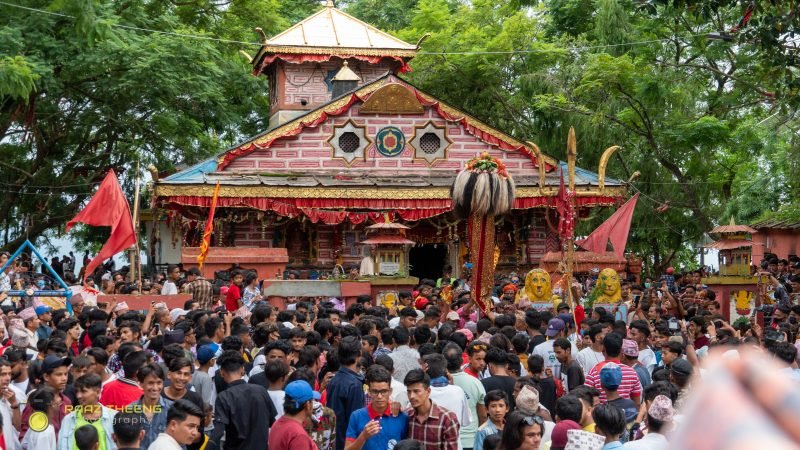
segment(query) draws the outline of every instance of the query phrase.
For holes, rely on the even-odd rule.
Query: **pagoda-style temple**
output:
[[[162,221],[161,231],[152,228],[150,259],[157,263],[176,262],[174,254],[195,255],[217,182],[221,183],[210,260],[218,249],[245,255],[237,261],[246,266],[246,254],[259,254],[259,249],[285,249],[285,268],[299,271],[302,278],[322,277],[339,265],[349,271],[371,253],[365,231],[370,224],[388,221],[406,224],[407,260],[411,276],[438,276],[446,263],[458,270],[467,258],[465,224],[451,213],[450,186],[465,162],[484,151],[501,160],[514,178],[517,188],[513,213],[497,221],[497,241],[500,248],[499,271],[524,271],[536,265],[546,252],[560,250],[555,209],[561,170],[566,178],[567,165],[540,152],[535,145],[517,139],[424,92],[402,78],[418,49],[337,9],[330,2],[318,12],[267,41],[252,60],[254,75],[269,77],[270,101],[270,128],[213,157],[155,182],[155,217]],[[587,214],[590,208],[617,204],[625,194],[622,183],[583,169],[576,169],[575,204],[580,214]],[[275,278],[275,270],[259,269],[263,278]]]

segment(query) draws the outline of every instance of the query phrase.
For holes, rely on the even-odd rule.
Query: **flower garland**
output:
[[[470,160],[466,163],[466,170],[476,173],[481,172],[492,173],[496,173],[505,179],[509,177],[506,167],[502,161],[492,156],[488,152],[484,152],[480,155]]]

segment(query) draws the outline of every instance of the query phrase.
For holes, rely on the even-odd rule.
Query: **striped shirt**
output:
[[[600,370],[604,367],[606,363],[613,362],[620,366],[622,373],[622,380],[618,390],[619,395],[623,398],[641,397],[642,393],[642,387],[638,375],[634,369],[629,366],[623,364],[618,360],[606,360],[595,365],[589,372],[585,380],[586,385],[597,389],[600,393],[600,400],[604,405],[607,401],[605,392],[602,388],[600,381]]]

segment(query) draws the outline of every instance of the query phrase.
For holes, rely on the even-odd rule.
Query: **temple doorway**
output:
[[[447,246],[444,244],[424,244],[424,245],[412,247],[410,251],[410,275],[420,279],[427,278],[435,280],[442,276],[442,269],[447,260]]]

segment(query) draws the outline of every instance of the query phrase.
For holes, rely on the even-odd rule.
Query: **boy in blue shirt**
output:
[[[366,407],[354,411],[351,416],[347,428],[345,450],[384,450],[393,448],[395,444],[406,437],[408,428],[408,416],[402,411],[396,417],[392,414],[390,406],[390,397],[392,393],[391,382],[391,374],[383,366],[373,365],[367,370],[366,381],[372,402]]]

